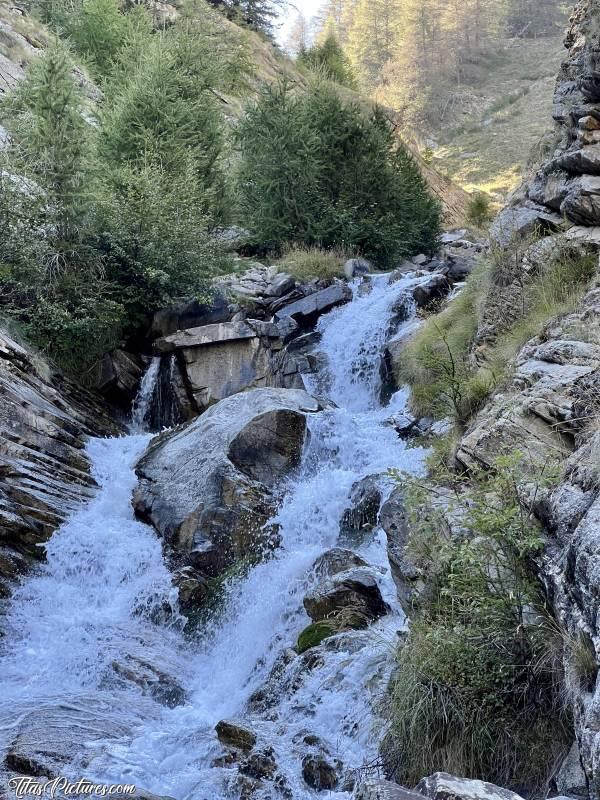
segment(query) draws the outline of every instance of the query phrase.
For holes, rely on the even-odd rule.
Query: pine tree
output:
[[[317,36],[317,42],[321,43],[326,39],[329,34],[333,32],[342,47],[345,49],[348,43],[349,32],[352,26],[357,3],[357,0],[328,0],[325,5],[319,24],[319,32]]]
[[[532,37],[550,35],[557,32],[565,21],[564,4],[558,0],[508,0],[506,15],[506,22],[508,33],[513,36]]]
[[[112,67],[113,62],[123,44],[127,31],[127,21],[116,0],[84,0],[83,4],[70,26],[70,38],[76,50],[88,60],[92,67],[96,77],[102,78],[108,75]]]
[[[306,18],[302,13],[298,12],[291,29],[286,43],[287,49],[292,55],[298,56],[305,53],[308,47],[308,24]]]
[[[254,30],[261,31],[268,34],[272,34],[273,23],[277,15],[277,9],[285,4],[285,0],[207,0],[210,4],[222,11],[227,17]]]
[[[261,245],[276,249],[286,244],[350,248],[374,259],[381,266],[393,265],[398,259],[421,250],[429,252],[435,248],[439,227],[439,209],[430,195],[414,161],[404,147],[395,140],[389,123],[381,111],[367,116],[354,104],[345,105],[335,90],[325,83],[316,83],[303,95],[294,94],[286,83],[266,89],[256,107],[250,110],[238,131],[241,154],[239,181],[245,223],[250,225]]]
[[[204,61],[207,55],[194,27],[180,29],[155,40],[120,94],[105,109],[100,137],[100,153],[108,164],[145,164],[149,156],[174,176],[189,168],[189,158],[193,159],[197,181],[204,190],[203,210],[217,219],[226,213],[228,201],[221,161],[224,127],[221,113],[212,90],[212,71],[219,66],[214,58],[207,73],[204,69]]]

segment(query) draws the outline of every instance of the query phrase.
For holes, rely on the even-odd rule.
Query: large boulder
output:
[[[266,525],[274,512],[275,502],[273,490],[280,479],[299,464],[306,431],[306,414],[320,411],[320,404],[303,390],[253,389],[230,397],[213,406],[199,418],[182,428],[162,434],[154,441],[136,467],[140,481],[133,500],[138,515],[153,524],[178,562],[193,566],[204,576],[217,576],[241,559],[256,558],[273,542],[274,531]]]
[[[352,796],[353,800],[421,800],[422,796],[413,791],[408,790],[390,781],[372,780],[361,781],[355,789]]]
[[[274,324],[256,320],[242,320],[214,324],[183,330],[157,340],[154,345],[156,354],[174,356],[181,376],[181,392],[187,393],[187,401],[179,400],[179,405],[187,409],[183,418],[190,418],[195,413],[199,413],[220,400],[250,387],[305,388],[299,371],[297,359],[284,348],[280,329]]]
[[[572,181],[560,206],[560,211],[570,220],[579,225],[598,225],[600,221],[600,176],[585,175]]]
[[[406,613],[411,613],[417,596],[422,587],[422,576],[421,571],[409,553],[410,531],[409,520],[405,504],[405,490],[401,487],[396,487],[382,506],[380,513],[380,524],[386,534],[388,556],[392,575],[400,602]]]
[[[480,780],[467,779],[454,776],[447,773],[439,772],[421,780],[415,789],[416,792],[427,797],[431,800],[522,800],[521,796],[514,792]]]
[[[498,247],[507,247],[516,239],[521,239],[541,231],[554,230],[560,226],[562,219],[559,215],[542,206],[533,204],[506,208],[495,219],[490,229],[490,241]]]
[[[336,282],[330,286],[282,307],[275,315],[276,321],[291,316],[302,328],[309,328],[315,324],[319,317],[339,305],[349,302],[352,298],[352,291],[344,282]]]
[[[232,315],[232,307],[224,293],[216,291],[210,303],[201,303],[194,300],[175,306],[158,310],[153,316],[149,332],[152,339],[168,336],[180,330],[229,321]]]
[[[87,437],[91,435],[110,435],[118,432],[118,427],[108,418],[107,409],[101,397],[78,387],[50,365],[16,342],[4,332],[0,331],[0,477],[0,596],[7,595],[11,581],[27,569],[31,562],[44,557],[43,544],[81,501],[88,500],[94,491],[95,483],[90,474],[90,464],[84,449]]]
[[[304,598],[304,606],[308,614],[314,622],[336,619],[347,616],[351,622],[351,627],[365,627],[374,620],[388,613],[390,609],[383,599],[377,582],[371,571],[364,567],[356,567],[334,575],[324,580]]]
[[[450,289],[450,282],[447,276],[439,272],[435,272],[426,282],[420,283],[414,287],[412,294],[416,303],[419,308],[425,308],[435,301],[447,295]]]
[[[0,771],[9,776],[26,776],[51,779],[65,774],[65,766],[80,757],[83,763],[88,763],[106,742],[117,739],[127,733],[127,728],[118,723],[119,713],[116,707],[109,707],[105,701],[96,703],[88,697],[85,706],[65,703],[45,706],[23,715],[16,721],[13,738],[8,747],[4,762]]]
[[[590,144],[592,145],[582,147],[577,144],[558,157],[548,167],[554,169],[564,170],[569,173],[576,174],[600,175],[600,144]]]
[[[116,349],[104,355],[99,364],[96,382],[96,388],[110,401],[122,407],[130,408],[135,397],[144,372],[145,366],[139,355],[120,349]]]
[[[366,534],[375,527],[382,498],[381,488],[376,477],[369,476],[357,482],[352,486],[349,499],[350,503],[348,508],[344,511],[340,523],[340,538],[345,541],[357,542],[364,538]]]

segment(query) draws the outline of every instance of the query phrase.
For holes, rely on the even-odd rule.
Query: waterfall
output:
[[[160,356],[155,356],[144,374],[136,397],[133,404],[130,428],[132,433],[139,433],[146,430],[148,420],[151,410],[152,402],[156,387],[161,364],[161,360]]]
[[[237,770],[214,762],[222,753],[213,729],[222,718],[243,717],[257,733],[260,745],[272,747],[278,770],[293,800],[307,800],[315,795],[303,780],[301,766],[308,736],[318,737],[331,758],[341,760],[348,775],[378,758],[377,706],[393,666],[397,633],[404,625],[389,567],[384,531],[376,529],[356,550],[375,569],[382,593],[393,611],[366,630],[341,634],[319,649],[315,663],[290,655],[298,635],[309,622],[301,600],[316,580],[311,567],[317,557],[338,543],[339,524],[354,484],[366,476],[379,475],[384,492],[391,488],[386,473],[392,466],[417,475],[423,468],[424,450],[407,447],[385,420],[406,403],[405,392],[397,393],[388,409],[379,406],[381,349],[390,333],[398,304],[408,303],[411,276],[389,286],[386,276],[375,278],[369,294],[354,286],[354,301],[323,316],[319,324],[328,369],[314,378],[314,390],[329,396],[337,406],[309,418],[310,437],[299,473],[288,479],[276,517],[282,542],[274,556],[228,586],[224,612],[207,625],[199,642],[184,638],[160,544],[152,529],[134,519],[130,497],[136,482],[133,466],[151,437],[141,432],[158,370],[156,358],[146,373],[133,411],[132,434],[123,438],[90,441],[88,451],[100,489],[95,499],[72,516],[49,541],[47,563],[16,590],[8,618],[8,633],[0,651],[3,692],[0,701],[0,746],[7,745],[25,711],[60,704],[65,707],[98,706],[120,732],[116,738],[86,745],[84,772],[75,736],[72,762],[65,765],[64,774],[83,774],[106,783],[125,782],[181,800],[222,800],[239,795]],[[157,666],[185,689],[186,702],[172,709],[160,705],[120,678],[114,664],[131,654]],[[348,782],[326,796],[333,798],[350,798]]]

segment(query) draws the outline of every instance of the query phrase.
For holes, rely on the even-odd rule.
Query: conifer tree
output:
[[[401,0],[358,0],[348,37],[347,52],[359,78],[360,84],[371,91],[377,85],[383,65],[394,57],[400,41],[402,14]]]
[[[82,115],[83,107],[81,94],[72,74],[72,65],[63,47],[56,43],[34,62],[17,92],[7,105],[9,120],[18,147],[15,153],[15,169],[33,180],[44,193],[44,214],[46,218],[48,236],[53,245],[52,270],[64,268],[77,241],[88,206],[91,177],[90,130]]]
[[[299,55],[298,61],[312,69],[318,71],[325,77],[351,89],[356,87],[356,80],[350,63],[339,43],[334,33],[331,31],[321,44],[316,44]]]
[[[101,79],[109,74],[119,51],[123,44],[127,31],[127,24],[125,15],[120,10],[117,0],[84,0],[82,5],[70,26],[70,38],[75,48],[90,64],[96,77]]]
[[[327,248],[339,246],[354,249],[375,260],[380,266],[393,265],[398,258],[421,250],[432,251],[436,244],[439,227],[439,208],[430,195],[416,165],[403,145],[395,140],[389,123],[380,111],[366,116],[355,104],[345,105],[336,91],[324,83],[316,83],[305,95],[294,95],[287,83],[266,89],[257,105],[249,111],[239,130],[241,161],[239,181],[245,223],[250,225],[261,244],[276,249],[286,244],[316,245]]]

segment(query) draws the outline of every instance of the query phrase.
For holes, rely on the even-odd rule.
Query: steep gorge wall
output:
[[[457,446],[456,459],[461,468],[483,467],[492,470],[498,452],[520,450],[531,473],[551,460],[560,462],[563,476],[556,487],[540,493],[535,511],[544,525],[545,548],[537,566],[564,636],[581,653],[588,653],[589,663],[584,671],[567,662],[566,667],[569,699],[573,706],[578,753],[590,797],[600,792],[600,685],[596,679],[600,655],[600,391],[600,279],[598,270],[587,292],[574,312],[548,320],[540,334],[521,349],[513,365],[511,376],[473,420]],[[519,191],[491,228],[494,246],[507,249],[536,232],[544,235],[532,245],[524,245],[510,277],[485,303],[476,345],[482,348],[502,330],[503,321],[511,317],[512,287],[535,277],[535,269],[566,247],[596,256],[600,250],[600,3],[596,0],[582,0],[575,7],[565,41],[568,52],[557,79],[554,107],[555,147],[530,182]]]
[[[8,596],[12,582],[43,556],[43,544],[78,503],[90,497],[95,485],[84,448],[87,436],[115,435],[119,429],[109,416],[101,398],[78,387],[45,361],[17,343],[4,331],[0,330],[0,596]]]

